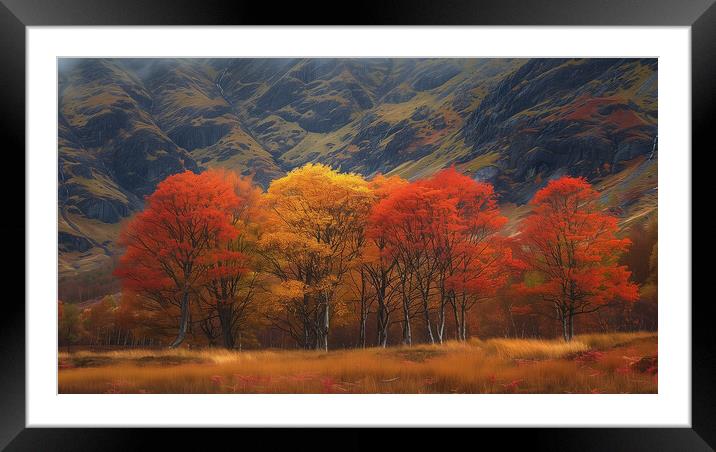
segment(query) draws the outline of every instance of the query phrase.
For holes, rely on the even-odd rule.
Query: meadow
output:
[[[278,350],[234,351],[222,349],[131,349],[104,351],[77,350],[59,353],[58,393],[437,393],[658,393],[657,333],[628,333],[577,335],[572,341],[527,339],[471,339],[465,342],[449,342],[439,345],[339,350],[332,351]]]

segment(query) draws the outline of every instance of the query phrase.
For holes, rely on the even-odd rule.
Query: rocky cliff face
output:
[[[211,167],[224,167],[252,176],[264,187],[287,171],[308,162],[321,162],[369,176],[379,172],[413,178],[425,176],[453,163],[464,173],[495,183],[503,203],[521,205],[548,179],[562,174],[584,175],[605,190],[605,196],[627,219],[655,208],[656,166],[651,154],[657,129],[657,60],[613,59],[566,60],[560,59],[235,59],[180,60],[150,59],[85,60],[61,60],[59,79],[59,154],[60,272],[77,273],[113,255],[120,222],[142,207],[142,201],[164,177],[184,170],[199,171]]]
[[[519,189],[510,198],[517,202],[527,202],[538,185],[535,181],[544,180],[558,172],[594,179],[622,170],[626,161],[651,153],[657,134],[657,81],[656,61],[597,59],[581,60],[541,59],[530,61],[503,79],[469,116],[462,131],[465,141],[473,149],[460,161],[465,161],[492,153],[499,155],[490,179],[495,180],[502,174],[504,184]]]

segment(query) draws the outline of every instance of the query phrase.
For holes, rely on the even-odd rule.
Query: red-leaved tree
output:
[[[259,233],[257,222],[262,220],[260,205],[261,190],[252,184],[251,178],[241,177],[232,172],[224,172],[220,175],[232,188],[239,200],[231,211],[231,224],[234,229],[233,233],[227,236],[216,235],[209,251],[201,262],[207,267],[202,283],[207,292],[201,297],[205,302],[208,313],[201,328],[207,332],[206,324],[215,316],[218,318],[224,347],[230,349],[235,347],[236,338],[241,336],[241,331],[245,324],[255,301],[259,277],[254,257]]]
[[[549,314],[561,323],[563,337],[565,341],[571,340],[574,334],[574,316],[593,312],[614,301],[635,301],[638,297],[638,287],[629,280],[631,274],[626,267],[618,265],[618,256],[628,248],[630,241],[616,237],[617,227],[616,218],[600,210],[597,203],[599,195],[584,178],[563,177],[549,182],[547,186],[537,192],[531,202],[532,212],[522,223],[519,238],[521,259],[531,273],[529,282],[523,285],[523,292],[539,296],[547,305]]]
[[[405,272],[399,271],[397,257],[392,253],[388,252],[388,242],[389,238],[380,216],[375,216],[368,221],[366,233],[366,242],[363,248],[359,269],[362,288],[360,292],[360,323],[359,344],[365,348],[365,325],[370,304],[366,292],[373,293],[376,304],[376,318],[377,342],[379,346],[386,347],[391,315],[398,307],[398,293],[403,294],[400,298],[402,310],[403,342],[407,344],[411,344],[410,318],[410,304],[407,286],[407,276]],[[374,195],[374,206],[388,197],[397,190],[407,185],[405,180],[397,176],[386,177],[378,175],[369,183]]]
[[[119,242],[126,248],[115,273],[122,281],[124,289],[137,294],[152,302],[155,308],[166,311],[167,315],[178,317],[178,334],[170,346],[177,347],[185,339],[190,323],[190,298],[198,292],[212,261],[210,254],[216,252],[225,253],[226,249],[216,245],[235,238],[236,231],[232,221],[234,212],[240,207],[240,200],[233,187],[222,174],[212,171],[196,174],[187,171],[167,178],[158,185],[154,193],[146,199],[145,209],[134,217],[123,229]]]
[[[452,307],[458,340],[467,340],[467,313],[478,301],[494,296],[497,290],[506,284],[511,269],[512,253],[504,238],[497,235],[507,222],[507,218],[500,214],[493,186],[488,183],[475,181],[451,168],[435,175],[428,183],[447,192],[447,196],[456,201],[456,214],[459,226],[451,232],[447,230],[446,247],[443,272],[444,298]],[[442,319],[444,327],[444,313]]]
[[[385,243],[384,252],[394,258],[401,274],[410,276],[420,303],[420,307],[428,342],[444,341],[447,308],[452,305],[458,338],[466,339],[466,313],[480,299],[494,294],[495,290],[506,282],[504,269],[511,257],[510,251],[496,235],[507,220],[499,214],[492,186],[467,177],[450,168],[439,172],[430,178],[417,181],[396,190],[375,206],[369,221],[369,234],[376,236],[376,229]],[[437,311],[437,321],[434,326],[430,314]]]

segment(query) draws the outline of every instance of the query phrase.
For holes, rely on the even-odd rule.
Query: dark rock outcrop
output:
[[[130,214],[130,210],[129,206],[116,200],[99,198],[92,198],[88,197],[80,201],[77,205],[79,209],[86,217],[96,219],[105,223],[117,223],[121,218],[126,217]]]
[[[536,175],[541,175],[540,180],[561,173],[592,178],[602,173],[605,167],[618,170],[617,163],[650,153],[656,132],[656,118],[650,105],[656,102],[656,86],[650,78],[640,86],[627,75],[634,71],[650,70],[652,62],[648,60],[640,61],[612,59],[565,60],[561,59],[535,59],[528,62],[498,84],[494,91],[487,95],[476,110],[470,114],[462,130],[465,141],[472,147],[473,153],[462,159],[466,161],[483,154],[496,152],[501,155],[498,164],[502,170],[511,173],[513,187],[503,193],[509,200],[521,202],[534,191]],[[639,104],[626,98],[635,88],[643,93]],[[525,190],[514,190],[514,186],[532,185]]]
[[[445,64],[434,67],[432,67],[420,74],[418,78],[413,82],[412,87],[418,91],[425,91],[434,89],[447,82],[462,71],[459,67],[449,64]]]
[[[61,231],[58,234],[58,244],[60,252],[84,252],[89,250],[94,246],[87,238],[65,232]]]

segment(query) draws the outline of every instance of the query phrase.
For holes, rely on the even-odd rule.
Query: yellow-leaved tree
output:
[[[277,301],[280,305],[272,319],[275,325],[288,333],[305,348],[328,349],[328,334],[332,316],[340,309],[335,296],[347,273],[355,264],[363,246],[365,225],[374,195],[367,181],[358,175],[340,173],[323,164],[307,164],[272,182],[264,199],[267,214],[266,231],[260,241],[260,249],[267,263],[266,269],[280,280]]]

